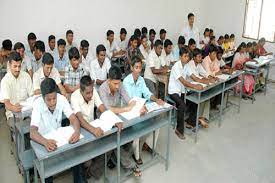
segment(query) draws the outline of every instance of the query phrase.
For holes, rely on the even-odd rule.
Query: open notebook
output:
[[[112,128],[115,124],[119,122],[123,122],[117,115],[112,112],[113,111],[108,110],[101,114],[100,118],[95,120],[89,123],[94,127],[99,127],[105,132],[106,132],[112,129]]]
[[[132,101],[136,101],[136,105],[133,107],[131,111],[122,113],[120,115],[124,117],[125,119],[130,120],[140,116],[140,111],[144,105],[146,101],[147,100],[142,98],[136,97],[135,97],[130,100]]]
[[[65,145],[69,143],[69,140],[72,135],[74,132],[74,131],[73,127],[69,126],[65,127],[61,127],[56,130],[52,130],[52,131],[42,136],[47,139],[52,139],[56,141],[57,141],[57,147],[60,147]],[[83,138],[83,135],[80,134],[80,139]]]
[[[167,103],[166,103],[163,105],[159,105],[155,102],[150,102],[152,103],[147,103],[146,106],[148,114],[150,112],[161,110],[167,108],[169,108],[171,105]]]
[[[42,95],[35,95],[33,96],[28,98],[26,101],[20,102],[21,107],[22,105],[22,110],[21,110],[22,112],[31,111],[33,107],[33,104],[36,99]]]

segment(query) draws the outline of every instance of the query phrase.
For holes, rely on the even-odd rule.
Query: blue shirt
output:
[[[138,97],[148,99],[146,100],[150,101],[150,99],[153,94],[151,93],[146,85],[144,80],[143,77],[139,76],[136,82],[134,81],[133,76],[134,75],[130,74],[123,80],[123,85],[128,94],[130,98],[134,97]]]
[[[65,52],[62,58],[60,58],[58,51],[54,53],[54,64],[55,68],[59,71],[65,71],[65,66],[66,68],[69,64],[69,60],[67,55]]]
[[[176,62],[177,61],[179,60],[179,55],[180,57],[179,52],[179,47],[177,46],[175,46],[172,52],[174,58]]]

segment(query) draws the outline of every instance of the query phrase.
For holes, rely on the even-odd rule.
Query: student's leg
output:
[[[79,164],[79,165],[72,167],[74,182],[75,183],[85,183],[85,179],[83,169],[83,164]]]
[[[187,101],[187,107],[189,112],[189,116],[187,120],[187,123],[192,126],[195,127],[196,125],[197,108],[197,104],[193,103],[194,102]]]
[[[210,100],[208,100],[200,104],[200,116],[201,116],[209,120],[210,106]]]
[[[152,133],[147,137],[146,138],[146,143],[152,150],[153,148],[153,133]],[[156,147],[157,141],[159,134],[159,129],[155,131],[155,136],[154,147]]]
[[[135,139],[132,144],[133,149],[134,153],[134,156],[136,160],[139,160],[140,158],[140,139],[138,138],[139,139]]]
[[[156,84],[152,81],[148,79],[145,78],[145,82],[147,87],[149,88],[150,92],[154,94],[156,97],[157,95],[156,88]]]

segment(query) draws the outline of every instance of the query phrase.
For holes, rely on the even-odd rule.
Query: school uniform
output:
[[[91,72],[90,73],[91,78],[95,81],[98,79],[101,80],[107,80],[107,75],[108,77],[109,70],[111,67],[111,63],[109,59],[107,58],[105,58],[105,59],[102,66],[99,63],[98,59],[95,59],[91,62],[90,67]]]
[[[65,71],[65,67],[66,67],[70,64],[69,61],[68,54],[64,53],[65,54],[61,57],[58,52],[55,52],[54,57],[54,65],[56,69],[60,72]]]
[[[35,72],[41,68],[42,68],[43,64],[42,63],[42,59],[43,55],[39,60],[33,59],[31,63],[32,63],[32,68],[33,72]]]
[[[161,66],[169,66],[172,64],[170,63],[176,61],[173,56],[173,55],[172,51],[171,53],[167,55],[164,49],[163,48],[161,56],[163,57],[162,61]]]
[[[141,54],[142,54],[145,61],[146,63],[151,50],[149,49],[150,50],[146,50],[142,44],[139,46],[139,47]]]
[[[119,47],[118,47],[116,42],[114,40],[111,44],[109,40],[106,40],[104,45],[105,45],[106,50],[106,54],[109,59],[111,60],[113,56],[113,53],[119,51]]]
[[[90,68],[91,63],[94,59],[94,57],[92,53],[88,53],[86,57],[85,58],[82,54],[81,59],[81,64],[85,70],[86,73],[89,74],[90,74],[91,71]]]

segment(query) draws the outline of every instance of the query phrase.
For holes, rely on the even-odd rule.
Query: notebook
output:
[[[145,105],[147,109],[148,114],[150,112],[151,112],[160,110],[168,108],[171,106],[170,104],[166,103],[163,105],[159,105],[155,102],[150,102],[152,103],[148,103]]]
[[[146,101],[147,100],[142,98],[136,97],[135,97],[130,100],[132,101],[136,101],[136,105],[133,107],[131,111],[122,113],[120,115],[124,117],[125,119],[130,120],[140,116],[140,111],[144,105]]]

